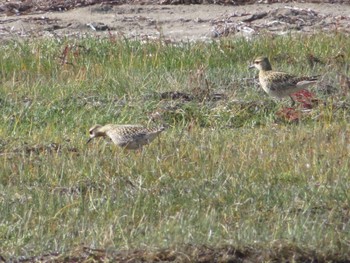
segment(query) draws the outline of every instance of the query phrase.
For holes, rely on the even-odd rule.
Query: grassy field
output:
[[[2,120],[0,126],[0,257],[6,260],[22,258],[30,261],[55,258],[59,261],[107,260],[135,262],[163,260],[183,262],[350,262],[350,183],[349,142],[350,138],[349,83],[346,78],[350,73],[350,38],[341,34],[328,35],[316,34],[311,36],[260,37],[250,41],[243,39],[225,39],[218,42],[165,44],[161,41],[148,42],[130,41],[113,37],[105,39],[9,41],[0,46],[0,104]],[[248,66],[254,57],[263,54],[269,56],[274,68],[296,74],[322,75],[320,83],[311,90],[319,102],[306,111],[300,106],[292,113],[298,117],[291,119],[284,113],[290,102],[272,100],[259,87],[256,80],[257,72],[248,70]],[[169,128],[141,153],[125,152],[102,138],[86,145],[89,127],[97,123],[139,123],[152,126],[165,122]]]

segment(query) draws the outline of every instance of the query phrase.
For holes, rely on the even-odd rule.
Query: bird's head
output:
[[[95,125],[89,129],[89,135],[90,137],[88,141],[86,142],[88,143],[94,138],[102,136],[106,136],[105,135],[101,130],[102,126],[97,124]]]
[[[253,62],[253,63],[249,68],[249,69],[256,68],[259,70],[268,71],[268,70],[272,70],[272,68],[268,58],[266,57],[257,57]]]

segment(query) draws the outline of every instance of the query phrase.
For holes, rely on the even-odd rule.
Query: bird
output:
[[[257,68],[259,71],[259,81],[261,86],[266,93],[272,97],[280,99],[286,97],[290,97],[292,101],[292,105],[296,104],[291,95],[316,83],[319,76],[308,77],[306,76],[299,77],[283,72],[273,71],[270,63],[269,58],[261,56],[263,57],[257,57],[249,68]]]
[[[165,127],[163,126],[152,128],[147,128],[141,125],[127,125],[111,124],[101,125],[97,124],[89,129],[90,139],[86,142],[89,143],[93,139],[97,137],[108,137],[112,140],[114,144],[125,149],[132,150],[141,150],[143,146],[148,144],[152,142],[161,132],[165,130]]]

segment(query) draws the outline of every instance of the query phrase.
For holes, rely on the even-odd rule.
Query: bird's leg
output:
[[[291,105],[291,107],[294,107],[295,105],[295,101],[292,96],[289,96],[292,102]]]
[[[141,154],[143,150],[143,148],[141,145],[136,151],[138,155],[142,155]]]

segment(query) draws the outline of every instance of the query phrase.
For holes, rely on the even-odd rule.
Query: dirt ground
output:
[[[0,5],[0,39],[5,39],[21,37],[61,37],[65,36],[80,37],[87,35],[97,35],[107,36],[111,34],[129,38],[146,39],[158,39],[160,36],[169,41],[185,41],[208,40],[229,35],[242,35],[249,37],[268,31],[274,34],[284,34],[290,32],[314,32],[315,30],[332,31],[336,30],[350,33],[350,4],[341,4],[342,0],[335,4],[327,3],[302,3],[294,2],[265,4],[272,1],[257,1],[258,3],[246,5],[211,5],[207,4],[185,5],[175,5],[159,4],[155,1],[150,1],[146,4],[135,1],[130,4],[120,4],[122,1],[106,1],[95,5],[73,1],[75,5],[64,6],[57,1],[53,1],[45,6],[38,2],[29,4],[24,1],[8,1]],[[161,3],[174,3],[174,1],[165,1]]]

